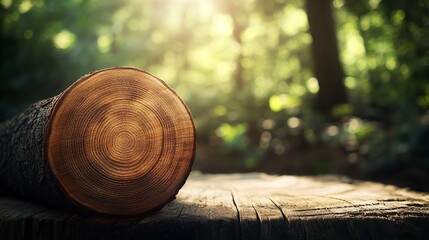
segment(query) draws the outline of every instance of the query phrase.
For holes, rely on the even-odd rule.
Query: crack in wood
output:
[[[254,206],[255,205],[251,204],[254,211],[256,215],[256,220],[258,224],[257,225],[257,234],[258,238],[260,237],[261,229],[261,227],[262,223],[258,212]]]
[[[275,202],[272,198],[268,197],[268,198],[277,208],[281,213],[285,224],[286,229],[290,228],[289,227],[289,221],[285,214],[283,210],[279,205],[279,204]]]
[[[240,213],[236,203],[233,191],[230,191],[233,204],[234,205],[237,212],[237,218],[239,225],[239,239],[242,239],[242,229],[241,222]]]
[[[354,203],[351,202],[344,199],[339,198],[326,195],[324,195],[312,194],[312,195],[324,198],[327,198],[336,200],[340,201],[345,202],[353,206],[354,206]]]

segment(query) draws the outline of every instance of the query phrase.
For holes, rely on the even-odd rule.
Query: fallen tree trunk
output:
[[[81,78],[58,96],[35,103],[22,113],[0,125],[0,183],[5,189],[25,198],[42,202],[63,208],[88,210],[104,214],[130,216],[157,210],[173,199],[186,180],[191,168],[195,153],[195,129],[190,111],[178,95],[161,80],[143,71],[128,67],[118,67],[95,72]]]

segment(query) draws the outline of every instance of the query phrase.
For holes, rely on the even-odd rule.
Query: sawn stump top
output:
[[[157,212],[137,218],[109,218],[92,215],[85,216],[53,209],[33,203],[4,196],[0,198],[0,239],[429,239],[429,194],[419,193],[392,186],[369,182],[362,182],[336,176],[304,177],[290,176],[273,176],[257,173],[245,174],[211,175],[192,173],[188,181],[178,194],[176,199]]]

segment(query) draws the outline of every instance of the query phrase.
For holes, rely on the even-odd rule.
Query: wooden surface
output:
[[[176,199],[158,212],[136,218],[111,218],[77,214],[55,210],[36,204],[8,197],[0,197],[0,239],[429,239],[429,194],[418,193],[395,187],[375,183],[354,181],[349,179],[332,176],[313,177],[275,176],[260,174],[205,175],[197,173],[192,173],[186,184],[180,191]]]

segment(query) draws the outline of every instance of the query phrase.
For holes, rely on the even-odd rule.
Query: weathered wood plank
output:
[[[165,206],[162,210],[142,217],[118,219],[91,215],[84,216],[53,209],[33,203],[9,197],[0,197],[0,239],[429,239],[429,194],[414,192],[392,186],[368,182],[363,182],[332,176],[316,177],[272,176],[257,173],[249,174],[208,175],[193,173],[174,201]]]

